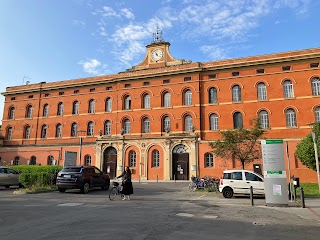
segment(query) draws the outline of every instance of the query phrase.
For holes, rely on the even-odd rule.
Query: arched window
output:
[[[163,95],[163,107],[170,107],[171,105],[171,94],[169,92],[165,92]]]
[[[184,105],[192,105],[192,92],[191,90],[187,90],[186,92],[185,90],[184,97]]]
[[[289,127],[296,127],[297,125],[296,112],[291,108],[290,108],[286,110],[286,126]]]
[[[205,156],[205,161],[204,165],[206,168],[210,167],[214,167],[214,158],[212,153],[206,153]]]
[[[190,115],[186,115],[184,121],[184,130],[187,131],[191,131],[193,130],[192,117]]]
[[[285,80],[283,83],[284,98],[293,98],[294,96],[293,85],[291,81],[289,80]]]
[[[71,135],[72,137],[76,137],[77,136],[77,132],[78,128],[77,127],[77,123],[72,123],[71,128]]]
[[[160,154],[158,150],[153,150],[152,153],[152,167],[159,167],[160,165]]]
[[[125,96],[124,101],[124,110],[130,110],[131,108],[131,97],[129,96]]]
[[[130,120],[126,119],[125,119],[123,124],[124,134],[130,134],[130,124],[131,126]]]
[[[316,107],[315,110],[315,122],[320,123],[320,107]]]
[[[148,119],[147,117],[143,119],[143,133],[150,133],[150,122],[149,117]]]
[[[105,123],[105,129],[104,127],[105,131],[104,134],[106,135],[110,135],[111,133],[111,123],[108,119]]]
[[[209,96],[208,94],[209,98],[209,103],[217,103],[217,89],[215,87],[211,87],[209,90]]]
[[[263,110],[259,112],[259,118],[260,124],[262,128],[267,129],[269,128],[269,123],[268,112],[264,110]]]
[[[11,164],[14,165],[20,165],[20,157],[16,156]]]
[[[74,115],[78,115],[79,113],[79,101],[75,101],[73,102],[72,113]]]
[[[239,112],[235,112],[233,116],[234,128],[235,129],[243,128],[243,121],[242,114]]]
[[[14,107],[10,107],[9,110],[8,118],[10,119],[14,119],[15,115],[15,108]]]
[[[31,129],[31,128],[28,124],[26,127],[25,125],[24,134],[24,138],[26,139],[30,139]]]
[[[13,128],[12,127],[8,127],[7,129],[6,138],[7,140],[11,140],[12,138],[13,132]]]
[[[105,104],[105,111],[107,112],[111,112],[112,110],[112,99],[111,98],[107,98]]]
[[[62,102],[61,101],[58,105],[57,115],[60,116],[64,115],[63,114],[64,106]]]
[[[232,88],[232,101],[235,102],[241,102],[241,89],[239,85],[234,85]]]
[[[163,119],[163,132],[169,132],[170,130],[170,118],[167,116],[166,115]]]
[[[56,138],[61,138],[62,136],[62,123],[61,125],[60,123],[56,125]]]
[[[36,165],[36,156],[31,156],[30,160],[29,165]]]
[[[32,118],[32,115],[33,109],[32,105],[28,105],[26,111],[26,118]]]
[[[211,114],[210,117],[210,130],[218,130],[218,115],[216,114]]]
[[[48,117],[49,113],[49,105],[48,104],[44,104],[43,109],[43,117]]]
[[[136,152],[132,150],[130,150],[129,155],[129,166],[132,167],[136,167]]]
[[[89,113],[94,113],[95,111],[95,100],[91,99],[89,102],[88,114]]]
[[[47,159],[47,165],[54,165],[54,157],[51,155],[49,155]]]
[[[91,121],[90,121],[87,126],[87,136],[93,136],[94,134],[94,123]]]
[[[319,96],[320,94],[320,79],[318,78],[313,78],[311,82],[312,84],[312,95],[315,96]]]
[[[148,109],[150,108],[150,95],[149,94],[145,94],[143,97],[143,108]]]
[[[43,139],[47,137],[47,125],[43,125],[41,129],[41,138],[43,138]]]
[[[91,166],[91,156],[90,155],[86,155],[85,158],[85,165],[87,166]]]
[[[258,100],[267,100],[267,92],[266,85],[263,83],[259,83],[257,86],[257,94]]]

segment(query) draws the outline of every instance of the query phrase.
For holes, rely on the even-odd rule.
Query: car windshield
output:
[[[61,172],[81,172],[81,168],[77,167],[72,167],[68,168],[63,168]]]

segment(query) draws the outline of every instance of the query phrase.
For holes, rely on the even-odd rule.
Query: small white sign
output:
[[[273,184],[273,195],[281,196],[282,195],[281,190],[281,185]]]

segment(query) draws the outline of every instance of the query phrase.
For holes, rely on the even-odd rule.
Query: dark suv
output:
[[[93,166],[69,166],[64,168],[57,174],[56,184],[60,192],[64,192],[68,189],[80,189],[82,193],[88,193],[89,189],[95,187],[100,187],[105,190],[109,189],[110,184],[110,180],[109,176],[101,171],[97,168]]]

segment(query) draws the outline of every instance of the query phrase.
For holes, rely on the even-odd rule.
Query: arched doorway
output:
[[[109,175],[111,179],[116,177],[117,161],[117,153],[116,149],[112,147],[108,147],[104,152],[103,161],[103,172],[109,174]]]
[[[181,144],[178,145],[173,148],[172,161],[172,175],[173,179],[180,180],[188,180],[189,178],[189,154],[187,153],[187,149],[185,145]]]

